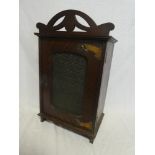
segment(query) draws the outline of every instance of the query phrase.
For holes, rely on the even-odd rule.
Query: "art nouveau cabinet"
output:
[[[95,22],[90,17],[84,13],[76,10],[66,10],[57,14],[49,21],[47,25],[41,23],[37,23],[37,28],[39,29],[39,33],[35,33],[39,38],[39,73],[40,95],[40,113],[41,121],[50,120],[56,124],[89,138],[92,143],[96,135],[104,115],[103,110],[106,95],[113,50],[114,44],[116,41],[113,37],[109,36],[109,32],[114,29],[114,25],[111,23],[107,23],[97,26]],[[81,18],[87,22],[88,26],[83,25],[76,19]],[[100,91],[101,83],[102,80],[102,91]],[[75,31],[75,27],[80,30]],[[65,28],[65,31],[60,29]],[[61,19],[61,22],[57,24]]]

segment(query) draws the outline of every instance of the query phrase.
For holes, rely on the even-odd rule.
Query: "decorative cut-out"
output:
[[[76,27],[75,26],[74,32],[87,32],[85,31],[80,29]]]
[[[62,28],[56,31],[64,32],[67,30],[63,27],[64,28]]]
[[[53,26],[55,27],[56,26],[62,22],[64,20],[65,16],[63,16],[57,20],[54,24]]]
[[[80,11],[74,10],[66,10],[57,14],[49,21],[47,25],[41,23],[37,23],[37,27],[39,28],[40,33],[50,33],[54,32],[59,31],[63,28],[68,32],[72,32],[78,29],[79,30],[81,30],[81,32],[92,33],[100,34],[108,36],[110,31],[114,29],[114,24],[110,23],[100,24],[102,25],[96,25],[96,24],[89,16],[84,13]]]
[[[78,22],[87,27],[90,27],[88,23],[87,23],[85,19],[84,19],[80,16],[79,15],[75,15]]]

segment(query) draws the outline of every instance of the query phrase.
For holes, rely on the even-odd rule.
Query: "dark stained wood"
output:
[[[99,34],[106,36],[107,35],[108,37],[110,30],[114,30],[114,24],[110,23],[100,24],[102,25],[97,26],[96,24],[89,16],[82,12],[75,10],[66,10],[57,14],[49,21],[47,25],[46,25],[42,23],[37,23],[37,28],[39,28],[40,33],[47,33],[45,34],[52,32],[57,31],[62,28],[65,27],[66,31],[69,32],[73,32],[73,31],[75,28],[76,27],[87,32]],[[88,23],[89,27],[87,27],[79,23],[76,18],[77,15],[84,19],[87,23]],[[59,24],[55,26],[54,25],[58,19],[59,19],[64,16],[65,16],[64,20]]]
[[[93,142],[103,118],[103,110],[105,99],[110,70],[110,66],[112,58],[112,53],[114,44],[117,40],[110,36],[109,37],[109,32],[114,29],[114,25],[112,23],[108,23],[97,25],[89,16],[82,12],[75,10],[66,10],[57,14],[49,21],[47,25],[40,23],[37,24],[37,28],[39,28],[39,33],[35,33],[39,38],[39,74],[40,96],[40,113],[41,121],[48,120],[52,121],[56,124],[60,126],[64,127],[77,133],[89,138],[91,143]],[[87,67],[85,81],[85,86],[83,99],[82,106],[82,115],[77,115],[56,110],[52,103],[52,90],[50,89],[51,85],[51,77],[53,76],[53,72],[51,68],[50,68],[53,63],[53,57],[54,53],[62,53],[79,55],[85,58],[87,62]],[[103,76],[103,103],[99,102],[100,89],[102,76]],[[86,26],[79,23],[76,16],[80,16],[82,18],[88,23],[89,27]],[[60,19],[61,17],[65,17],[63,21],[57,25],[55,25],[56,21]],[[74,32],[75,27],[76,27],[86,32]],[[58,31],[64,27],[67,31]]]

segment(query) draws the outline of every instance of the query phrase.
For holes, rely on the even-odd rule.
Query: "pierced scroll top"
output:
[[[40,33],[48,33],[60,31],[63,28],[65,28],[66,32],[76,32],[75,29],[76,28],[85,32],[93,33],[97,33],[108,36],[110,31],[114,29],[114,24],[110,23],[100,24],[102,25],[96,25],[96,24],[89,16],[84,13],[80,11],[74,10],[66,10],[57,14],[49,21],[47,25],[46,25],[42,23],[37,23],[37,28],[39,28]],[[84,20],[87,24],[89,26],[86,26],[79,22],[77,19],[78,16]],[[63,17],[64,17],[62,21],[57,25],[55,25],[58,20]]]

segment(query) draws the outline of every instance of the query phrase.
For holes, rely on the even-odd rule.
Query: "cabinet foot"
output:
[[[46,120],[44,117],[40,117],[40,121],[43,122]]]
[[[94,139],[94,138],[90,138],[89,140],[91,144],[92,143],[93,145]]]

